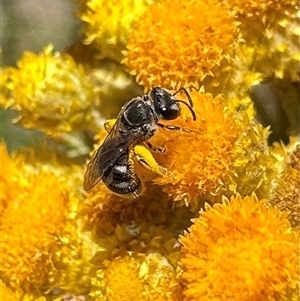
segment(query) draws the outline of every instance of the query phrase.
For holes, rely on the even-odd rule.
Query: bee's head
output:
[[[150,91],[149,96],[150,98],[153,102],[156,113],[163,119],[168,120],[172,120],[177,118],[180,114],[180,106],[178,102],[175,98],[170,92],[165,89],[159,87],[155,87]]]
[[[160,87],[154,87],[149,93],[149,97],[153,102],[155,111],[161,119],[170,120],[176,119],[180,115],[181,109],[179,102],[185,104],[191,112],[192,116],[193,116],[193,120],[196,120],[196,115],[193,109],[193,104],[191,98],[186,89],[182,87],[176,93],[172,94],[167,90]],[[186,95],[189,101],[189,104],[186,102],[175,98],[175,95],[181,91],[183,91]]]

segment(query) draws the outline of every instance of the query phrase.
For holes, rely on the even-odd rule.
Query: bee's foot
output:
[[[172,176],[172,174],[166,167],[160,166],[159,170],[159,174],[163,176]]]

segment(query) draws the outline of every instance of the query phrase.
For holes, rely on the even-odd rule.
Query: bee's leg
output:
[[[110,119],[106,121],[105,120],[104,126],[105,130],[109,133],[111,130],[116,121],[116,119]]]
[[[157,123],[158,126],[166,130],[177,131],[192,132],[196,132],[198,133],[199,131],[192,130],[188,128],[181,127],[173,125],[166,125],[159,123]]]
[[[140,164],[149,170],[150,170],[161,175],[168,175],[170,174],[166,167],[164,167],[158,164],[152,155],[152,154],[145,146],[141,145],[136,145],[134,148],[134,153],[136,158]]]
[[[164,147],[158,147],[154,146],[149,142],[148,141],[144,143],[152,150],[152,151],[163,154],[166,152],[166,148]]]

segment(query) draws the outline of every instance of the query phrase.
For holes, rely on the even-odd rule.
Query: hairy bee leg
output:
[[[163,154],[166,152],[166,148],[164,147],[158,147],[154,146],[149,142],[148,141],[144,143],[152,150],[152,151]]]
[[[111,130],[116,121],[116,119],[110,119],[106,121],[105,120],[104,126],[105,130],[109,133]]]
[[[136,145],[134,148],[134,153],[136,158],[140,164],[149,170],[151,170],[151,171],[161,175],[170,175],[170,173],[167,169],[167,168],[162,166],[158,164],[152,155],[152,154],[145,146],[141,145]]]
[[[135,192],[131,194],[131,196],[133,200],[137,200],[141,197],[140,196],[137,192]]]
[[[198,133],[198,131],[195,131],[188,128],[179,127],[179,126],[170,125],[166,125],[159,123],[157,123],[158,126],[166,130],[177,131],[192,132]]]

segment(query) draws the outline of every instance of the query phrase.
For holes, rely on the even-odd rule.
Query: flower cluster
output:
[[[299,237],[297,231],[292,231],[285,214],[276,208],[267,208],[264,200],[258,201],[254,194],[253,196],[243,198],[239,196],[224,200],[222,204],[217,204],[212,208],[206,205],[205,212],[200,212],[200,217],[193,220],[193,224],[180,240],[183,245],[181,254],[180,264],[183,270],[182,279],[185,283],[184,300],[258,300],[296,300],[299,288],[298,277],[298,241]]]
[[[232,0],[182,0],[145,0],[104,2],[100,0],[76,0],[79,6],[77,14],[84,23],[82,42],[77,42],[63,52],[54,52],[52,46],[47,46],[39,55],[27,51],[15,67],[5,68],[2,73],[1,107],[18,111],[17,122],[24,127],[43,131],[48,142],[41,146],[34,146],[9,154],[4,143],[0,144],[1,167],[0,184],[0,299],[20,301],[99,300],[178,301],[211,300],[221,301],[296,300],[299,288],[298,251],[300,153],[298,138],[290,137],[289,145],[277,144],[270,146],[267,139],[272,129],[265,128],[254,119],[255,112],[246,93],[249,86],[270,74],[270,66],[274,68],[274,77],[294,87],[300,73],[296,70],[298,37],[296,25],[299,18],[295,1],[264,0],[260,2]],[[166,88],[178,100],[181,115],[173,120],[160,119],[152,139],[138,143],[131,139],[121,148],[116,142],[111,152],[128,152],[128,160],[115,169],[116,174],[129,170],[131,177],[141,180],[141,194],[118,195],[109,190],[102,179],[89,191],[83,192],[84,173],[88,163],[112,130],[111,140],[125,133],[117,130],[123,120],[118,115],[121,105],[155,86]],[[103,175],[107,181],[113,180],[109,169],[117,163],[110,159]],[[286,114],[292,128],[299,121],[293,112]],[[290,99],[281,105],[287,112]],[[177,90],[184,85],[188,93]],[[114,118],[101,126],[106,118]]]

